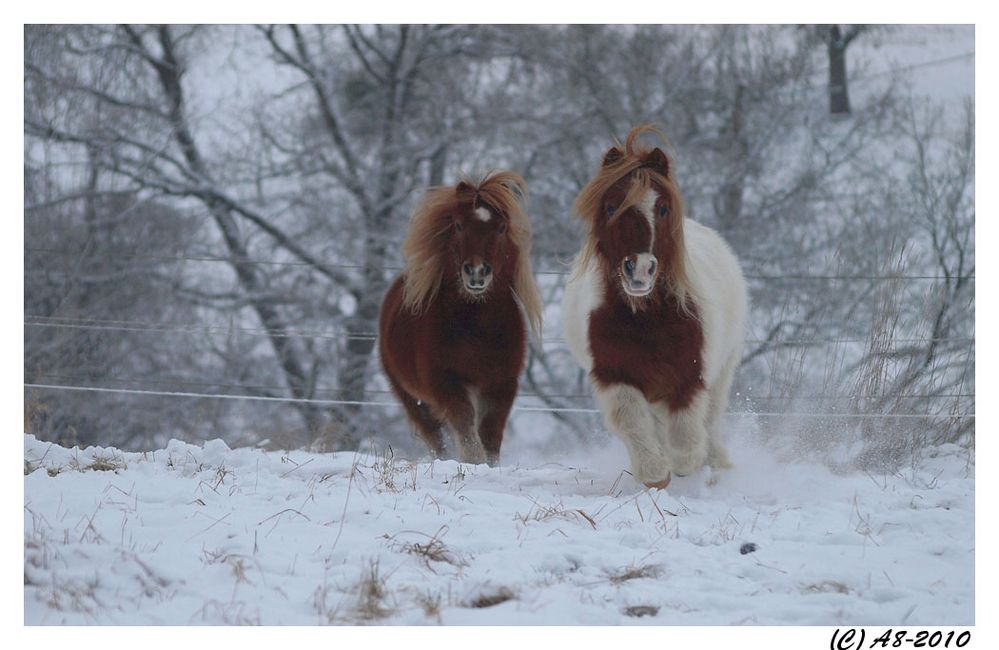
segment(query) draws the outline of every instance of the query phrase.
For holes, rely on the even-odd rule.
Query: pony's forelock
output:
[[[402,250],[404,259],[403,306],[416,313],[423,311],[436,297],[440,289],[446,262],[446,242],[451,224],[445,217],[463,206],[470,205],[475,208],[487,205],[508,218],[508,237],[519,252],[513,273],[512,288],[516,299],[523,310],[527,325],[536,337],[540,337],[542,322],[542,308],[540,296],[531,270],[530,253],[532,238],[531,225],[525,210],[527,199],[526,181],[516,172],[493,170],[476,182],[464,176],[456,186],[431,188],[414,212]]]

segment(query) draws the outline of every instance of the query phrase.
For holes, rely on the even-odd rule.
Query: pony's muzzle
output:
[[[651,292],[654,286],[658,265],[656,258],[652,255],[647,253],[628,255],[622,262],[621,267],[623,289],[629,295],[639,297],[644,296]]]
[[[474,294],[479,294],[485,291],[488,287],[492,279],[492,268],[489,264],[484,262],[478,263],[466,262],[462,266],[462,278],[466,290]]]

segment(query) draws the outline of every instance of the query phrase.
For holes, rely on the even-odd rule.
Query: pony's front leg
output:
[[[500,449],[507,420],[518,389],[517,379],[513,378],[485,388],[480,392],[478,406],[478,433],[485,451],[487,463],[492,466],[499,465]]]
[[[658,438],[662,441],[668,450],[673,470],[682,477],[696,472],[704,465],[708,452],[708,434],[705,426],[709,403],[706,391],[701,391],[693,399],[687,408],[671,411],[663,403],[655,403],[654,412],[660,423]]]
[[[594,386],[596,400],[608,427],[622,439],[629,454],[634,478],[650,487],[665,487],[670,478],[670,465],[664,453],[663,447],[655,437],[655,422],[650,410],[650,405],[641,392],[635,388],[624,384],[618,384],[607,387]]]
[[[443,458],[445,454],[445,447],[442,429],[444,423],[434,414],[427,404],[419,401],[405,390],[392,376],[386,373],[391,388],[403,406],[418,435],[426,442],[434,458]]]
[[[458,379],[454,377],[445,377],[435,383],[435,395],[444,417],[454,432],[458,446],[459,460],[466,463],[479,464],[485,462],[485,456],[481,443],[476,439],[475,430],[475,408],[467,387]]]

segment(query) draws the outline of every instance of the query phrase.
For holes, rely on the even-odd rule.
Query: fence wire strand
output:
[[[190,398],[236,400],[314,404],[327,406],[344,405],[390,407],[401,406],[396,402],[380,402],[364,400],[338,400],[206,393],[171,391],[156,391],[132,389],[50,384],[24,383],[25,389],[56,390],[154,396],[164,396]],[[844,413],[768,412],[731,412],[727,415],[742,417],[763,417],[861,419],[869,418],[908,419],[974,419],[976,414],[931,414],[897,413],[860,414]],[[557,407],[542,407],[524,406],[515,404],[511,410],[518,412],[576,413],[599,414],[600,410],[591,408]]]
[[[375,340],[377,332],[357,332],[338,330],[306,330],[290,329],[274,330],[257,327],[229,325],[158,323],[139,321],[29,315],[24,322],[25,327],[41,327],[92,330],[174,333],[232,334],[236,332],[283,338]],[[768,344],[776,346],[806,346],[820,344],[868,343],[868,338],[834,338],[787,339],[772,340],[764,339],[745,339],[746,344]],[[973,343],[975,339],[967,337],[950,337],[940,338],[917,337],[913,338],[893,338],[892,343]],[[544,337],[542,343],[566,343],[565,337]]]
[[[936,281],[945,280],[975,280],[975,275],[952,277],[933,275],[882,275],[860,274],[798,274],[794,273],[773,275],[752,273],[743,275],[746,279],[772,281],[793,280],[847,281],[883,281],[916,280]],[[315,265],[301,261],[267,260],[248,258],[201,255],[169,256],[156,256],[121,253],[115,255],[124,258],[160,262],[199,262],[275,266],[287,266],[315,268]],[[27,252],[41,253],[66,256],[79,256],[80,252],[57,249],[26,247]],[[534,271],[539,275],[568,276],[572,272],[566,269],[544,269]],[[358,270],[364,267],[359,264],[335,263],[325,263],[324,267],[348,270]],[[402,266],[386,265],[385,270],[395,272],[403,270]]]

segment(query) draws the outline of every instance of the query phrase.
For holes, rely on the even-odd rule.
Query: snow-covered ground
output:
[[[818,463],[778,463],[770,452],[744,440],[732,446],[736,469],[675,479],[666,491],[647,491],[624,473],[626,454],[616,441],[557,463],[490,468],[447,461],[413,463],[384,454],[317,454],[229,448],[218,439],[199,446],[173,441],[163,450],[138,454],[98,448],[69,450],[24,436],[25,624],[619,624],[849,624],[974,625],[974,462],[966,450],[951,446],[930,451],[921,466],[892,475],[834,474]]]

